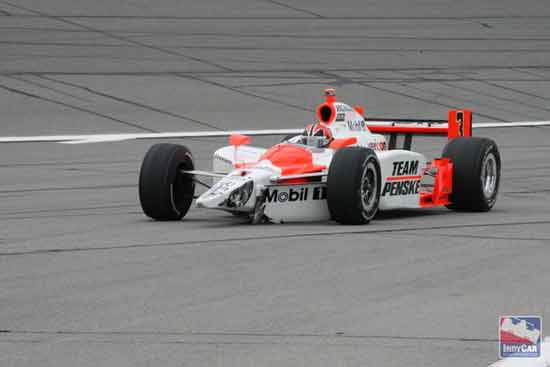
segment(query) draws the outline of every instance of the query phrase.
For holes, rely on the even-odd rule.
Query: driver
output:
[[[330,129],[327,125],[319,121],[318,123],[307,125],[305,129],[302,134],[302,140],[303,144],[320,148],[328,146],[334,138]]]

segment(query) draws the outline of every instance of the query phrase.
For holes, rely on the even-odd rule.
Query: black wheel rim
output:
[[[368,213],[372,212],[376,205],[376,199],[378,187],[378,181],[376,172],[376,168],[373,162],[369,161],[366,165],[362,175],[361,184],[361,198],[363,210]]]

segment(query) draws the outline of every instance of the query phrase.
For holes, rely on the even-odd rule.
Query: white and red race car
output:
[[[143,139],[173,139],[199,137],[229,137],[230,145],[217,150],[213,157],[213,172],[195,171],[192,155],[186,147],[174,144],[157,144],[151,147],[143,160],[139,182],[139,197],[144,213],[155,220],[179,220],[185,216],[194,200],[199,207],[223,210],[250,218],[252,223],[267,221],[279,222],[325,220],[332,219],[344,224],[363,224],[369,222],[379,210],[444,206],[454,210],[489,211],[495,204],[499,188],[501,163],[498,149],[494,141],[484,138],[471,137],[472,129],[550,126],[550,121],[491,122],[472,124],[472,113],[468,110],[450,110],[446,120],[388,119],[364,118],[362,108],[338,102],[333,90],[325,90],[325,101],[317,107],[318,123],[304,129],[279,129],[236,131],[184,131],[151,133],[118,133],[71,135],[1,136],[0,143],[22,143],[55,142],[65,144],[103,143]],[[422,154],[411,151],[412,137],[419,135],[440,135],[449,139],[441,156],[435,159],[428,159]],[[283,135],[291,134],[283,142],[268,149],[248,145],[252,136]],[[209,189],[196,198],[195,189],[197,184],[205,185]],[[214,177],[214,186],[209,186],[202,176]]]
[[[365,119],[362,108],[337,101],[334,90],[325,90],[325,102],[317,107],[317,123],[302,130],[263,131],[255,135],[292,133],[280,143],[267,149],[250,145],[250,136],[234,133],[229,136],[230,145],[219,149],[213,153],[213,172],[195,170],[192,154],[185,146],[163,143],[152,146],[143,160],[139,181],[139,197],[144,213],[155,220],[178,220],[186,215],[195,198],[197,207],[226,211],[249,217],[252,223],[267,221],[273,222],[334,220],[343,224],[366,224],[381,210],[445,206],[454,210],[489,211],[496,202],[500,178],[501,160],[496,143],[490,139],[471,136],[472,126],[472,113],[468,110],[450,110],[447,120],[404,120]],[[422,154],[410,150],[412,137],[416,135],[443,135],[449,139],[440,157],[430,160]],[[198,183],[209,188],[199,196],[195,197],[195,187]],[[215,178],[212,187],[203,181],[203,176]],[[397,141],[402,141],[402,146],[398,148]]]

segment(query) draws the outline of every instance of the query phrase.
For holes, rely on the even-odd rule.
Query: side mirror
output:
[[[250,136],[243,135],[239,134],[231,134],[229,138],[229,144],[234,146],[237,147],[241,145],[249,144],[252,140]]]

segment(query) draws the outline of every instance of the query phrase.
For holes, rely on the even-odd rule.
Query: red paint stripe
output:
[[[419,180],[423,177],[421,175],[417,175],[415,176],[391,176],[387,177],[386,181],[393,181],[410,180]]]
[[[513,343],[518,343],[534,344],[528,339],[523,337],[517,336],[516,335],[506,331],[501,330],[500,333],[500,341],[502,342],[515,344]]]
[[[400,133],[423,134],[447,135],[448,131],[448,128],[436,127],[425,127],[399,126],[371,125],[366,124],[369,130],[374,133]]]

